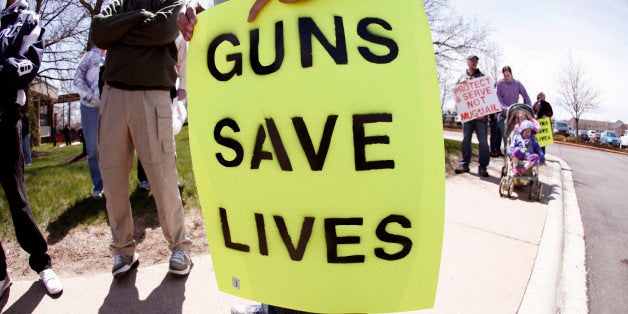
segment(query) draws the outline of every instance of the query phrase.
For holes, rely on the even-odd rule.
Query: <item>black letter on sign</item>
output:
[[[224,158],[221,153],[216,153],[216,156],[220,164],[226,167],[236,167],[240,165],[243,160],[243,148],[241,144],[237,141],[233,139],[229,138],[222,137],[220,133],[223,127],[230,127],[235,133],[240,131],[238,124],[234,120],[229,118],[225,118],[218,122],[214,130],[214,137],[217,143],[221,145],[225,146],[234,150],[236,154],[235,158],[233,160],[229,161]]]
[[[325,37],[314,21],[310,18],[299,18],[299,30],[301,50],[301,59],[302,67],[306,68],[313,66],[312,53],[312,36],[316,37],[337,64],[347,64],[348,62],[345,35],[342,17],[336,16],[334,18],[335,23],[336,43],[336,47],[333,46]]]
[[[226,56],[226,61],[235,61],[235,65],[232,71],[226,73],[222,73],[217,69],[215,61],[215,53],[218,46],[224,41],[228,41],[235,46],[239,46],[240,44],[238,38],[233,34],[224,34],[215,38],[210,44],[208,48],[207,61],[208,68],[210,72],[217,80],[222,81],[227,81],[231,79],[234,75],[242,75],[242,57],[241,53],[230,54]]]
[[[271,141],[281,168],[285,171],[292,171],[291,163],[289,159],[280,136],[277,128],[272,118],[266,118],[266,123]],[[260,125],[258,132],[255,146],[251,163],[251,169],[258,169],[262,159],[272,160],[272,154],[267,151],[263,151],[263,146],[266,136],[263,126]]]
[[[231,239],[230,231],[228,222],[227,217],[226,209],[222,208],[219,208],[221,222],[224,240],[225,242],[225,246],[232,249],[241,251],[245,252],[249,252],[249,246],[244,244],[236,243],[232,242]]]
[[[388,160],[366,161],[365,150],[366,145],[375,144],[389,144],[389,140],[388,136],[377,136],[365,137],[364,124],[368,123],[385,122],[392,122],[392,114],[385,113],[383,114],[373,114],[353,115],[354,148],[355,167],[357,171],[365,170],[384,169],[394,169],[394,160]]]
[[[310,136],[302,117],[296,117],[292,118],[293,124],[305,154],[312,170],[317,171],[322,170],[328,151],[334,127],[338,116],[336,115],[330,115],[327,119],[319,147],[318,154],[315,150]]]
[[[395,41],[389,38],[379,36],[368,31],[368,26],[371,24],[375,24],[379,25],[385,29],[390,31],[392,28],[390,24],[383,20],[378,18],[364,18],[358,23],[357,30],[359,36],[363,39],[367,41],[385,46],[390,50],[389,54],[382,56],[375,55],[366,47],[358,47],[360,54],[369,62],[380,64],[391,63],[398,55],[399,49]]]
[[[250,61],[252,68],[256,74],[264,75],[274,73],[281,67],[284,57],[284,47],[283,26],[283,22],[280,21],[275,24],[275,46],[276,56],[274,61],[271,65],[265,66],[261,65],[259,58],[259,29],[254,29],[250,31]]]
[[[394,254],[389,254],[385,252],[383,248],[376,248],[374,251],[377,257],[384,260],[395,260],[402,259],[410,253],[413,243],[409,238],[399,235],[390,234],[386,230],[387,225],[394,222],[400,224],[404,228],[411,228],[411,223],[405,216],[397,215],[390,215],[381,221],[376,230],[376,234],[379,239],[385,242],[402,244],[402,250]]]
[[[263,214],[255,213],[255,218],[257,229],[260,253],[262,255],[268,256],[268,248],[266,235],[264,218]]]
[[[259,169],[260,164],[262,159],[272,160],[273,158],[271,153],[267,151],[263,151],[263,146],[266,136],[266,134],[263,125],[259,125],[255,146],[253,154],[251,161],[251,169]]]
[[[328,218],[324,220],[324,224],[327,247],[327,259],[328,263],[364,263],[365,259],[365,255],[338,256],[337,247],[340,244],[356,244],[360,243],[360,236],[352,236],[338,237],[336,231],[336,225],[363,225],[363,218]]]
[[[292,260],[297,261],[302,260],[307,244],[312,233],[313,226],[315,218],[313,217],[305,217],[302,226],[298,246],[295,248],[286,226],[284,219],[280,216],[274,215],[274,219],[279,231],[281,237],[287,249]]]

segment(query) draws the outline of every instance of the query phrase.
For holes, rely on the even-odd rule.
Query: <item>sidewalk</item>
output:
[[[528,187],[516,188],[512,199],[500,198],[498,193],[499,173],[504,159],[492,158],[488,169],[490,177],[484,178],[477,176],[477,164],[472,164],[470,173],[448,177],[446,181],[446,214],[442,261],[436,303],[433,309],[407,313],[555,313],[563,298],[559,282],[565,281],[562,274],[565,231],[563,199],[577,203],[574,197],[565,196],[563,190],[573,194],[573,187],[563,187],[563,181],[568,168],[561,160],[553,156],[547,156],[547,166],[542,167],[540,181],[544,184],[541,202],[528,200]],[[192,257],[195,264],[188,278],[177,278],[166,275],[168,266],[164,264],[142,267],[140,258],[140,267],[116,282],[109,272],[80,277],[62,278],[65,292],[55,300],[44,293],[44,289],[40,282],[15,281],[1,301],[0,308],[7,313],[96,313],[132,312],[137,313],[157,312],[166,313],[230,313],[231,305],[256,303],[218,292],[210,256],[206,255]],[[586,313],[586,287],[576,279],[569,287],[580,294],[584,291],[584,305],[577,302],[566,307]],[[584,246],[581,252],[575,251],[576,268],[584,266]],[[572,185],[570,173],[567,182]],[[576,262],[582,257],[582,265]]]

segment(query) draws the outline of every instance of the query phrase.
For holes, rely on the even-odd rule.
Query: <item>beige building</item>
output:
[[[612,131],[619,135],[623,134],[625,130],[628,130],[628,126],[620,120],[615,121],[617,122],[609,122],[589,120],[580,119],[578,124],[579,130],[594,130],[600,133],[604,131]],[[566,122],[575,130],[576,128],[575,120],[573,118]]]

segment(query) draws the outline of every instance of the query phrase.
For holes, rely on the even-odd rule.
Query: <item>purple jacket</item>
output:
[[[517,103],[520,94],[523,98],[523,102],[531,106],[531,101],[524,86],[517,80],[513,79],[509,82],[507,82],[503,79],[497,83],[497,95],[502,107],[503,111],[507,109],[513,104]]]

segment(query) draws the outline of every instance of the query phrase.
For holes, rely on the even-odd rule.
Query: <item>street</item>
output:
[[[588,275],[589,312],[594,313],[624,313],[628,307],[628,290],[626,286],[628,279],[628,207],[626,203],[626,188],[628,184],[628,156],[585,148],[556,144],[547,147],[547,153],[558,156],[568,163],[573,171],[574,184],[582,217],[585,237],[586,253],[586,267]]]

